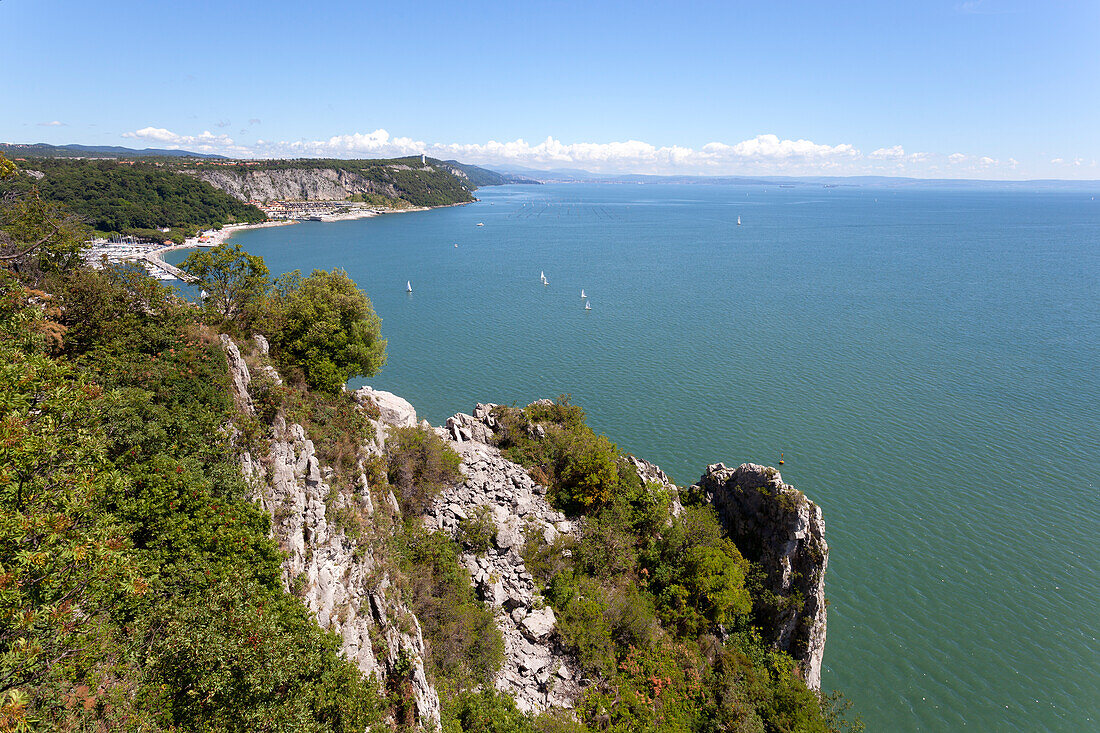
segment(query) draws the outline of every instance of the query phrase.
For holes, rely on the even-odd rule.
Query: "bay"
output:
[[[272,271],[344,268],[372,298],[388,342],[389,364],[365,383],[403,395],[434,425],[482,400],[518,404],[567,393],[587,410],[590,423],[625,449],[660,464],[680,484],[691,484],[711,462],[776,464],[782,451],[784,478],[823,506],[831,555],[826,588],[830,603],[823,685],[845,691],[873,731],[1096,730],[1100,713],[1100,501],[1100,206],[1087,191],[986,191],[907,188],[577,184],[484,188],[478,204],[348,222],[314,223],[242,232],[233,241],[264,257]],[[583,310],[582,287],[593,309]]]

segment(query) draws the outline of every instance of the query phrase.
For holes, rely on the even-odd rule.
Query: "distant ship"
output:
[[[586,301],[584,309],[587,311],[591,310],[592,309],[590,303],[587,301]]]
[[[480,222],[476,224],[476,226],[481,227],[485,226],[483,222]]]
[[[407,285],[406,290],[407,294],[412,292],[411,281],[407,281]]]
[[[742,225],[741,217],[739,215],[737,218],[737,224],[738,226]]]
[[[580,297],[585,300],[586,296],[584,289],[582,289],[581,292]]]

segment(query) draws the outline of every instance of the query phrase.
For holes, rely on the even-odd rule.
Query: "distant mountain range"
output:
[[[177,149],[158,149],[154,148],[136,149],[119,146],[94,146],[71,144],[58,146],[42,143],[30,144],[0,143],[0,153],[10,157],[71,157],[123,158],[170,157],[216,159],[225,159],[225,156],[200,153]]]
[[[505,173],[452,160],[447,160],[442,163],[465,173],[469,181],[476,187],[496,185],[515,184],[537,184],[541,182],[534,178],[513,173]]]
[[[879,176],[712,176],[627,174],[596,173],[579,169],[565,168],[540,170],[517,166],[492,166],[491,170],[504,175],[521,175],[542,183],[671,184],[722,185],[752,185],[806,188],[837,187],[932,187],[950,189],[1080,189],[1094,190],[1100,188],[1100,181],[1047,179],[1031,180],[938,179]]]
[[[881,176],[730,176],[666,175],[596,173],[577,168],[536,169],[520,166],[477,166],[447,159],[444,164],[463,172],[474,187],[511,184],[565,183],[665,184],[770,185],[789,187],[930,187],[950,189],[1048,189],[1052,190],[1079,189],[1093,190],[1100,189],[1100,180],[1084,180],[1038,179],[1034,180],[930,179]],[[109,158],[137,158],[160,157],[229,160],[226,156],[176,149],[136,149],[119,146],[68,145],[0,143],[0,153],[8,157]]]

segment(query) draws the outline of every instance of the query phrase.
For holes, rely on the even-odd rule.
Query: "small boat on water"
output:
[[[480,222],[476,224],[476,226],[481,227],[485,226],[483,222]]]
[[[741,217],[739,215],[737,218],[737,224],[738,226],[742,225]]]
[[[406,290],[407,294],[412,292],[411,281],[407,281],[407,285]]]
[[[583,288],[581,291],[580,297],[583,299],[584,299],[587,297]]]
[[[454,247],[457,248],[459,247],[458,243],[454,243]]]
[[[587,311],[589,311],[592,309],[590,303],[587,301],[586,301],[584,309]]]

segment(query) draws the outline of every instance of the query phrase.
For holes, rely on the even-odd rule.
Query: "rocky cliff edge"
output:
[[[826,612],[824,578],[828,562],[828,547],[824,538],[824,523],[821,509],[802,493],[784,482],[776,469],[749,463],[731,469],[719,463],[709,466],[695,487],[716,510],[727,532],[747,559],[758,564],[766,575],[765,585],[778,599],[773,607],[756,610],[765,617],[764,630],[776,647],[789,653],[799,665],[802,676],[811,689],[820,689],[822,660],[826,634]]]

